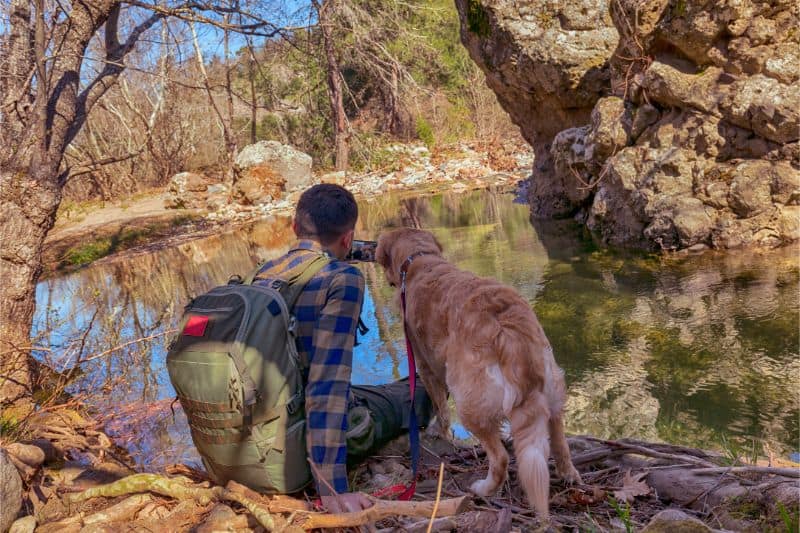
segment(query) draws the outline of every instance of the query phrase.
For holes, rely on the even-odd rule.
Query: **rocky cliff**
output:
[[[655,0],[567,1],[455,0],[461,19],[461,38],[473,58],[487,74],[488,83],[536,151],[530,190],[533,217],[575,216],[610,244],[662,250],[709,247],[728,248],[749,245],[775,246],[800,237],[800,6],[794,0],[731,0],[717,1]]]

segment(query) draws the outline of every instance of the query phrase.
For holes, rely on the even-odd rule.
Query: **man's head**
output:
[[[334,184],[318,184],[304,191],[297,204],[293,227],[297,237],[316,240],[327,250],[340,259],[344,257],[351,248],[355,225],[358,215],[358,207],[352,194],[342,187]]]

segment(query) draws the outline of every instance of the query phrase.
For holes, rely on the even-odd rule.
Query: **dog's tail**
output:
[[[530,394],[541,393],[545,389],[547,376],[547,362],[544,356],[548,347],[543,333],[538,337],[522,325],[532,323],[528,320],[516,322],[503,317],[498,320],[498,329],[494,338],[494,351],[499,360],[499,364],[505,379],[514,389],[515,397],[511,405],[504,405],[504,410],[508,416],[510,407],[520,405]]]
[[[549,495],[549,474],[547,461],[549,456],[549,437],[548,422],[550,414],[547,401],[542,393],[533,393],[524,399],[522,403],[514,407],[510,413],[511,431],[518,469],[518,478],[526,493],[530,504],[537,513],[540,520],[547,521],[549,513],[548,509]]]

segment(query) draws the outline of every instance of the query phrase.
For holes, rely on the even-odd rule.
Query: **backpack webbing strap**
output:
[[[281,274],[280,286],[276,287],[286,303],[286,308],[290,312],[300,294],[310,280],[323,268],[330,262],[330,258],[327,254],[319,253],[316,257],[306,263],[302,263],[295,268]],[[242,355],[237,349],[229,353],[229,354],[242,380],[244,388],[244,405],[242,410],[243,426],[246,430],[255,423],[254,418],[255,406],[259,399],[260,395],[246,365]],[[293,320],[287,316],[287,327],[291,330],[288,338],[287,347],[290,351],[290,356],[299,361],[294,342],[294,332],[292,328]],[[261,264],[245,278],[244,284],[251,285],[264,264]]]
[[[245,424],[245,420],[240,414],[236,413],[229,418],[221,419],[211,419],[189,409],[184,408],[195,438],[209,444],[230,444],[240,442],[250,434]],[[277,406],[263,412],[253,414],[252,425],[265,423],[280,419],[271,448],[282,451],[287,423],[286,419],[295,412],[300,406],[302,398],[300,394],[295,394],[288,403]],[[205,431],[216,429],[240,429],[245,430],[238,433],[212,434]]]
[[[287,283],[280,288],[280,292],[287,304],[287,308],[291,311],[304,288],[312,278],[324,268],[331,260],[329,256],[325,254],[319,254],[317,257],[293,271],[290,271],[283,276]]]

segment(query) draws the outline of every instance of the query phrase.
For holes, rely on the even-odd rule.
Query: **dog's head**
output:
[[[410,255],[420,253],[441,254],[442,247],[431,233],[423,230],[407,228],[403,228],[383,233],[379,237],[376,252],[376,261],[383,267],[387,281],[393,286],[398,286],[400,282],[400,268]]]

